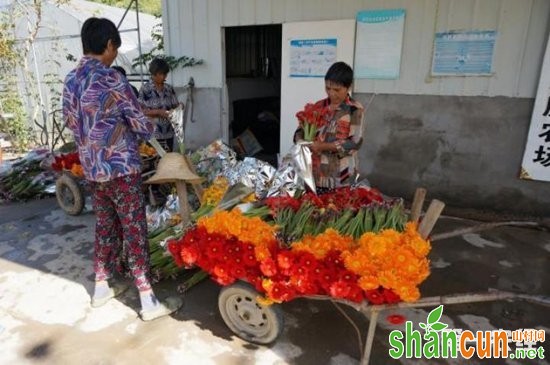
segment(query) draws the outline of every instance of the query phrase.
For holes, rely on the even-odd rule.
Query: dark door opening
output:
[[[281,48],[282,24],[269,25],[229,27],[225,28],[225,56],[226,80],[228,96],[229,134],[231,145],[241,157],[252,156],[277,166],[277,155],[279,151],[280,127]]]

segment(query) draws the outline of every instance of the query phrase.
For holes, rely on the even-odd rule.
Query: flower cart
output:
[[[79,215],[82,211],[84,207],[84,201],[85,181],[83,178],[83,172],[77,151],[69,153],[63,154],[54,157],[54,161],[51,165],[53,170],[59,173],[56,183],[56,198],[59,205],[66,214],[73,215]]]
[[[56,181],[56,197],[58,204],[63,211],[67,214],[76,216],[82,212],[85,204],[85,198],[88,188],[83,172],[77,152],[62,154],[54,157],[54,161],[51,166],[59,175]],[[142,176],[146,177],[153,174],[158,158],[153,148],[144,144],[139,147],[142,163]]]
[[[268,344],[276,340],[284,328],[281,303],[297,298],[332,301],[339,309],[339,304],[348,305],[366,316],[370,320],[366,341],[361,343],[362,351],[361,365],[368,364],[379,314],[384,310],[401,307],[422,307],[501,300],[518,298],[548,305],[548,299],[498,291],[420,298],[418,287],[429,274],[427,255],[430,249],[428,238],[444,207],[442,202],[434,199],[420,221],[426,190],[418,189],[409,215],[404,215],[402,203],[383,201],[370,189],[358,191],[346,190],[323,201],[297,201],[293,198],[266,198],[264,207],[243,212],[237,209],[216,212],[199,218],[196,225],[191,227],[181,239],[169,242],[167,248],[179,265],[196,265],[210,274],[211,278],[223,286],[218,297],[218,307],[222,318],[231,331],[241,338],[251,343]],[[345,196],[359,203],[339,205]],[[349,213],[352,206],[356,207],[355,213]]]
[[[167,242],[167,248],[179,266],[198,266],[224,287],[220,293],[218,302],[221,315],[230,329],[245,340],[261,344],[268,344],[277,338],[283,327],[281,310],[277,304],[300,297],[314,296],[360,303],[364,301],[378,304],[416,301],[420,295],[417,286],[429,275],[429,265],[426,256],[430,249],[429,242],[424,239],[432,229],[443,207],[443,203],[435,201],[417,229],[417,222],[407,222],[402,199],[387,199],[375,189],[361,186],[340,188],[322,195],[307,193],[297,198],[282,196],[268,197],[246,211],[243,206],[230,210],[217,210],[206,212],[180,238]],[[204,194],[208,201],[210,187]],[[392,271],[403,276],[390,275]],[[393,251],[384,252],[385,246]]]
[[[218,305],[221,316],[228,327],[239,337],[249,342],[260,344],[268,344],[276,340],[284,327],[282,311],[279,304],[266,302],[251,284],[240,281],[222,288],[218,298]],[[384,307],[390,307],[402,304],[394,293],[377,290],[366,292],[366,298],[354,298],[346,299],[338,298],[339,294],[334,292],[326,295],[303,295],[302,298],[318,300],[327,300],[348,305],[354,308],[372,319],[372,309],[376,308],[378,312]],[[444,206],[442,202],[434,200],[430,206],[418,230],[421,237],[426,239],[434,226]],[[416,224],[420,215],[421,202],[417,200],[413,205],[410,219]],[[371,342],[372,347],[372,340],[370,336],[367,340]],[[409,299],[405,304],[412,304]],[[386,295],[389,300],[383,300]],[[421,197],[418,192],[417,198]]]

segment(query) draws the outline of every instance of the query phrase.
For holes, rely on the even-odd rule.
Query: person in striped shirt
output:
[[[327,98],[317,101],[314,106],[323,109],[328,109],[326,116],[326,124],[317,131],[313,141],[309,146],[312,153],[312,169],[318,194],[322,192],[352,183],[358,172],[357,152],[363,141],[363,130],[364,108],[360,103],[352,98],[349,94],[354,76],[352,68],[344,62],[336,62],[330,66],[325,76],[325,90],[327,94]],[[294,136],[294,142],[304,139],[303,129],[298,128]]]

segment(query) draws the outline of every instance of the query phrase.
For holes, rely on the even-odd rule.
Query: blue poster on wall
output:
[[[291,40],[290,44],[289,77],[324,77],[328,69],[337,59],[337,39],[317,39]]]
[[[362,11],[357,14],[356,43],[355,50],[355,77],[360,78],[387,79],[399,79],[403,38],[405,14],[405,9],[383,9],[381,10],[374,10]]]
[[[437,76],[467,76],[492,75],[492,64],[496,35],[496,31],[452,31],[436,33],[432,66],[432,75]]]

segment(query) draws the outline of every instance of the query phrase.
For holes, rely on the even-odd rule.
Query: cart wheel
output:
[[[82,212],[84,205],[84,199],[82,191],[80,187],[76,181],[71,177],[67,175],[61,175],[56,181],[56,195],[57,201],[59,205],[67,214],[72,215],[78,215]]]
[[[256,301],[256,297],[259,295],[251,285],[242,282],[238,282],[229,286],[222,288],[218,298],[218,304],[220,313],[226,325],[239,337],[249,342],[263,345],[268,344],[276,340],[283,328],[283,317],[281,309],[278,305],[265,306],[260,304]]]

